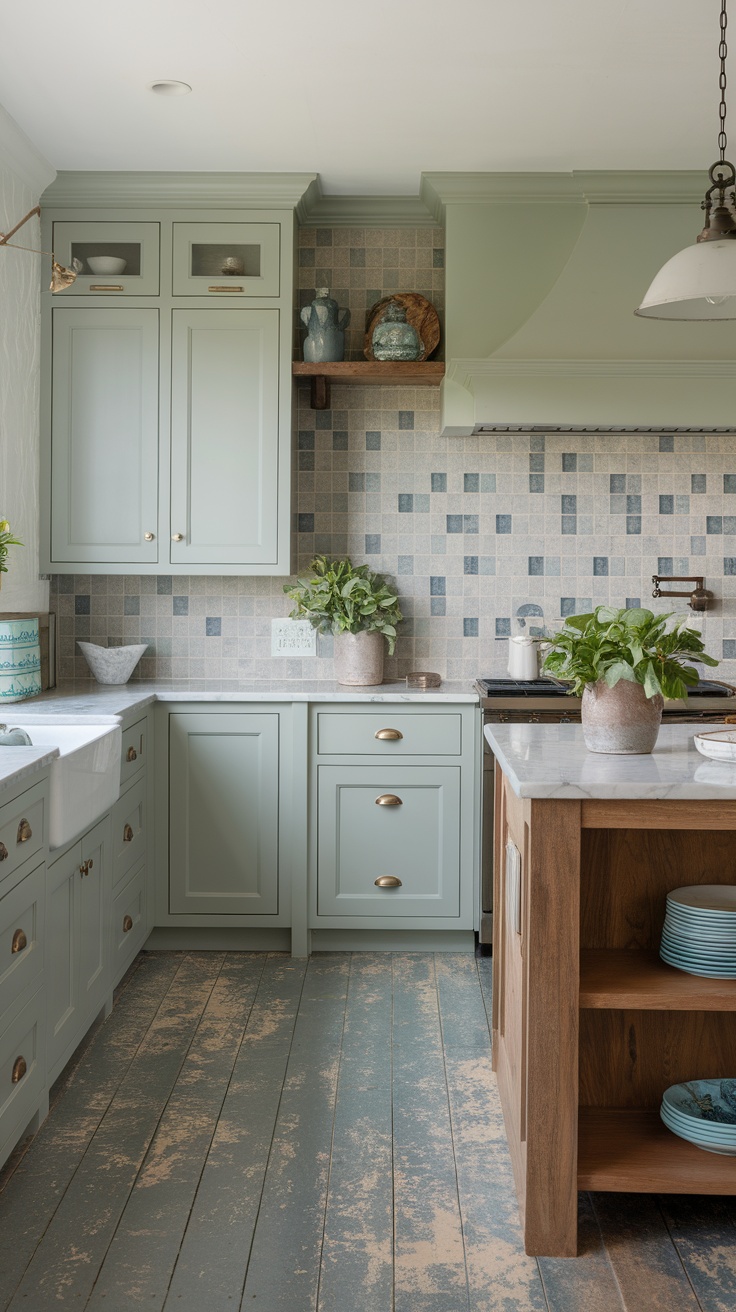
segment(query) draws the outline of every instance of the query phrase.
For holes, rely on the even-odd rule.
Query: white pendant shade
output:
[[[736,319],[736,239],[727,238],[722,240],[706,241],[687,247],[671,258],[656,275],[635,314],[644,317],[672,320],[725,320]]]

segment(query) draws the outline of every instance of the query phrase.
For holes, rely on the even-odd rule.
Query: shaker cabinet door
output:
[[[158,426],[159,314],[158,309],[101,309],[64,307],[53,309],[52,373],[51,524],[51,563],[80,562],[150,564],[158,561]]]
[[[171,475],[171,564],[276,564],[278,559],[278,508],[279,311],[232,308],[228,310],[177,310],[173,311]]]

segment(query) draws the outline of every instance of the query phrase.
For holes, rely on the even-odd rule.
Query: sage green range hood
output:
[[[704,173],[570,173],[566,174],[424,174],[421,197],[446,229],[446,375],[442,387],[442,425],[448,437],[496,431],[736,431],[736,321],[679,323],[638,318],[633,314],[657,270],[677,251],[694,242],[703,222],[700,207],[705,181]]]

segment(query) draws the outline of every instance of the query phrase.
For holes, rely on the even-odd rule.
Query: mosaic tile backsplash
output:
[[[736,678],[736,437],[695,435],[561,436],[522,435],[451,439],[440,436],[438,392],[422,388],[333,387],[331,411],[314,412],[305,386],[299,389],[295,433],[298,463],[296,533],[299,569],[306,572],[314,552],[351,556],[394,578],[406,619],[385,677],[401,676],[412,669],[435,670],[447,679],[471,682],[480,675],[505,673],[507,636],[528,627],[556,627],[567,615],[605,603],[687,611],[685,600],[651,602],[651,574],[703,574],[715,599],[701,622],[708,651],[723,661],[715,677]],[[147,642],[150,646],[133,677],[224,681],[332,679],[331,638],[320,639],[316,658],[271,658],[271,619],[289,614],[281,578],[134,576],[59,576],[53,579],[51,605],[58,613],[59,678],[88,677],[89,671],[75,644],[79,638],[103,644]],[[442,229],[343,229],[303,229],[300,235],[300,301],[308,304],[317,286],[326,286],[353,314],[347,354],[360,359],[366,309],[392,290],[419,290],[443,311]]]

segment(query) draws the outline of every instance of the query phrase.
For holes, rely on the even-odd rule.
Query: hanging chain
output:
[[[718,142],[720,154],[720,162],[724,164],[727,145],[726,124],[726,89],[727,85],[726,68],[727,49],[726,36],[727,21],[726,0],[721,0],[719,53],[720,65],[719,85],[721,93],[719,108],[719,118],[720,128],[718,136]]]

